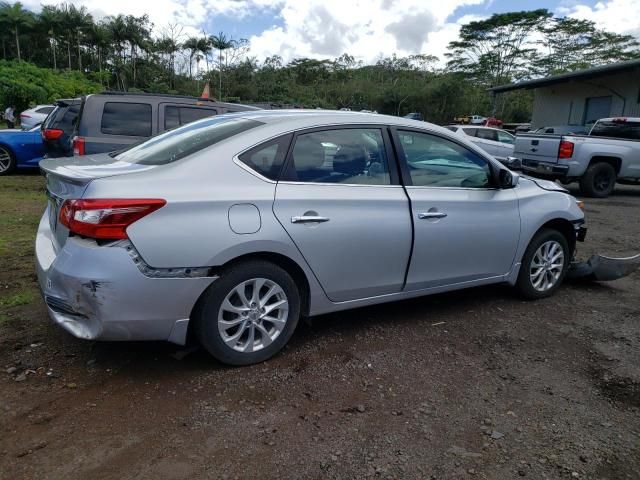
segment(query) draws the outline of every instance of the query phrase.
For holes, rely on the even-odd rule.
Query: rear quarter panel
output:
[[[592,159],[596,157],[608,157],[619,158],[622,162],[618,177],[640,178],[640,141],[609,138],[601,137],[579,136],[567,136],[566,139],[573,142],[575,146],[573,157],[569,161],[571,175],[581,176],[589,165]]]

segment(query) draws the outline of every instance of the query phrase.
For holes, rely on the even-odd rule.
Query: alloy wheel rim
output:
[[[530,270],[530,280],[534,289],[540,292],[547,291],[556,285],[564,269],[564,251],[561,244],[553,239],[544,243],[538,248],[531,261]]]
[[[220,307],[218,315],[218,330],[224,343],[233,350],[243,353],[251,353],[264,349],[273,343],[283,331],[288,320],[289,306],[287,297],[282,287],[272,280],[263,278],[255,278],[243,282],[235,286],[225,297]]]
[[[0,173],[7,171],[9,169],[11,162],[11,157],[9,153],[6,149],[0,147]]]
[[[605,173],[601,173],[595,177],[595,187],[597,191],[602,192],[606,191],[610,188],[611,180],[610,175],[609,175]]]

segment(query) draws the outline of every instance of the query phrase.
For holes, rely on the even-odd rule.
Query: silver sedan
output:
[[[560,286],[572,258],[577,237],[584,238],[584,217],[577,201],[556,184],[517,176],[463,137],[429,123],[367,113],[296,110],[243,112],[204,119],[172,130],[118,153],[41,161],[50,201],[38,229],[36,248],[38,280],[51,318],[78,338],[108,340],[166,340],[183,345],[192,334],[218,361],[238,365],[263,361],[282,349],[294,332],[298,318],[486,284],[503,283],[514,286],[528,299],[550,296]]]

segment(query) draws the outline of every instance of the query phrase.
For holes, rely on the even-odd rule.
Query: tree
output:
[[[222,78],[223,62],[222,60],[223,56],[223,52],[233,47],[234,46],[233,41],[229,38],[221,31],[218,35],[210,37],[210,43],[213,48],[218,50],[219,54],[218,68],[219,72],[219,93],[218,97],[221,101],[222,97]]]
[[[21,60],[20,35],[20,31],[28,28],[32,26],[34,21],[34,15],[23,7],[22,3],[17,2],[12,5],[6,2],[0,3],[0,16],[5,24],[12,28],[14,33],[17,53],[17,58],[19,62]]]
[[[199,48],[199,42],[198,38],[194,37],[189,37],[182,45],[183,48],[189,51],[189,76],[193,79],[192,68],[193,60],[195,55]]]
[[[597,29],[594,22],[566,17],[550,19],[541,29],[543,35],[540,43],[544,48],[546,54],[538,54],[534,66],[537,74],[548,75],[581,69],[603,64],[631,59],[638,57],[638,44],[634,37],[607,32]]]
[[[518,77],[526,76],[528,67],[535,55],[535,50],[531,35],[535,32],[540,31],[543,25],[553,15],[545,9],[538,10],[503,13],[492,15],[489,19],[471,22],[462,26],[460,33],[460,39],[449,43],[450,53],[446,54],[449,58],[448,67],[453,70],[466,73],[488,86],[509,82]]]
[[[49,42],[51,46],[53,67],[55,71],[57,68],[57,43],[58,33],[61,33],[63,21],[60,10],[57,6],[43,5],[42,10],[39,16],[39,25],[48,38]]]

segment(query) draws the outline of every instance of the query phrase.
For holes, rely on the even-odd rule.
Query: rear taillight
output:
[[[64,131],[60,129],[45,129],[43,130],[42,131],[42,136],[44,140],[57,140],[63,135]]]
[[[560,159],[564,159],[571,158],[573,155],[574,147],[574,143],[569,141],[563,140],[560,143],[558,154],[558,158]]]
[[[165,205],[166,201],[162,199],[81,199],[79,200],[66,200],[62,205],[59,217],[60,223],[67,227],[74,234],[97,239],[128,239],[126,229],[135,222]]]
[[[26,114],[20,114],[20,118],[31,118],[31,116]]]
[[[73,151],[74,155],[85,155],[85,139],[82,137],[75,136],[72,141]]]

